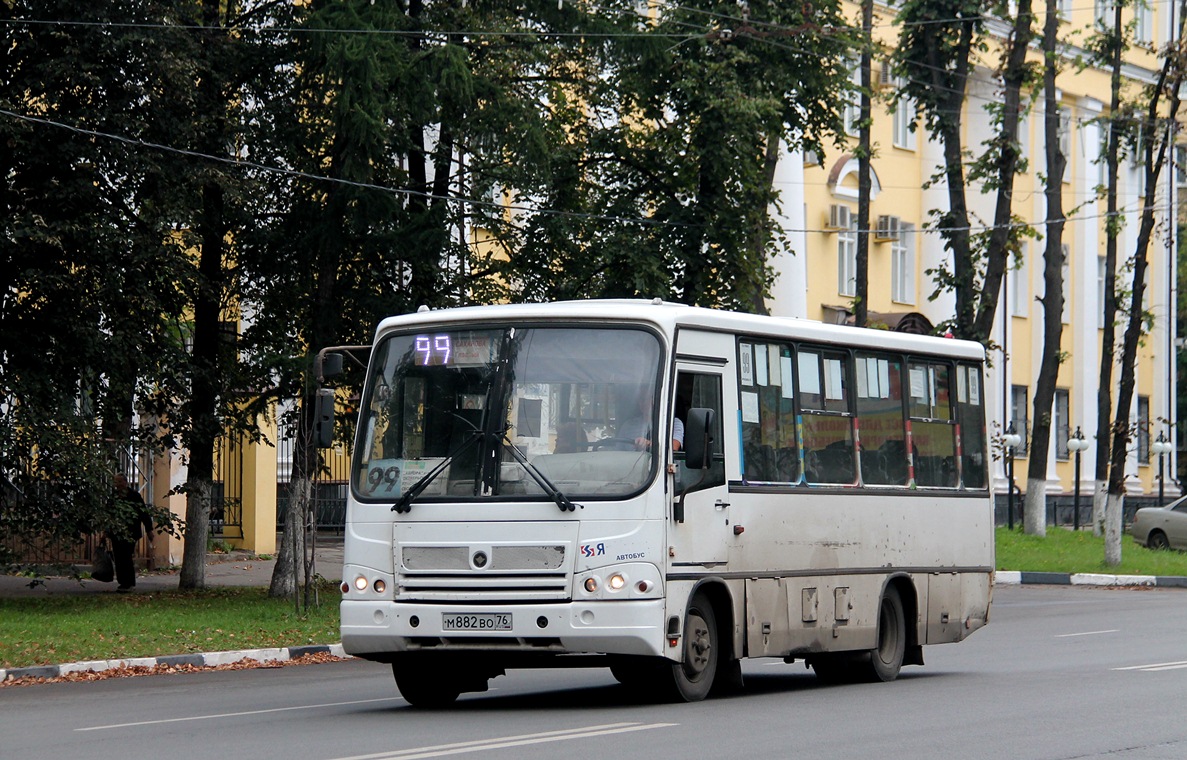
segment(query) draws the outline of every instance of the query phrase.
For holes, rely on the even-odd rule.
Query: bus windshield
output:
[[[375,347],[364,395],[352,484],[356,497],[363,502],[460,501],[479,499],[548,499],[553,488],[569,499],[614,499],[638,493],[655,474],[654,454],[631,432],[655,428],[661,348],[656,334],[639,328],[526,326],[422,331],[386,335]]]

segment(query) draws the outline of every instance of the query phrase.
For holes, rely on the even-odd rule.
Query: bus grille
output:
[[[471,564],[477,549],[472,546],[428,546],[406,545],[399,548],[397,565],[400,569],[395,599],[403,601],[446,602],[518,602],[565,601],[570,598],[570,579],[564,569],[566,550],[565,545],[495,545],[481,551],[487,556],[487,564],[481,567]]]

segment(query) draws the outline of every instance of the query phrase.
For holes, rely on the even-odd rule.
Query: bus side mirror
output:
[[[688,418],[685,430],[684,450],[685,454],[685,468],[699,470],[710,466],[713,453],[713,442],[712,432],[714,425],[714,410],[707,408],[691,408],[688,412]]]
[[[344,364],[342,353],[325,353],[319,355],[320,365],[318,373],[320,379],[338,376],[342,373]]]
[[[333,444],[334,410],[336,398],[334,390],[322,388],[317,391],[315,410],[315,440],[318,448],[330,448]]]

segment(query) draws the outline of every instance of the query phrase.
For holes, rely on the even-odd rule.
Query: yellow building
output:
[[[1062,348],[1066,358],[1059,371],[1048,470],[1048,494],[1072,493],[1074,477],[1067,437],[1078,428],[1089,444],[1082,458],[1081,492],[1092,494],[1103,312],[1106,203],[1097,188],[1105,183],[1103,127],[1098,121],[1108,111],[1109,71],[1073,67],[1071,58],[1085,52],[1066,41],[1082,41],[1108,3],[1065,3],[1061,28],[1062,67],[1057,82],[1067,166],[1063,181],[1065,272],[1065,306]],[[923,187],[942,165],[942,150],[920,121],[912,133],[913,114],[906,107],[892,112],[886,96],[897,84],[881,60],[874,58],[872,77],[877,90],[873,108],[868,310],[891,328],[929,327],[953,317],[953,298],[947,293],[929,301],[935,287],[927,272],[948,258],[939,234],[924,230],[930,210],[947,208],[947,190],[939,183]],[[776,181],[784,202],[780,220],[795,252],[778,256],[775,264],[779,277],[769,304],[772,313],[830,321],[844,320],[853,301],[858,208],[857,139],[855,129],[844,147],[819,156],[795,152],[783,155]],[[1175,170],[1163,171],[1157,229],[1150,245],[1147,308],[1155,317],[1137,362],[1135,399],[1130,416],[1142,429],[1132,446],[1126,472],[1130,493],[1157,493],[1160,458],[1151,444],[1162,433],[1172,438],[1175,351],[1173,229],[1167,209],[1175,207]],[[1043,293],[1043,240],[1027,242],[1022,268],[1008,272],[992,338],[1004,351],[994,351],[987,381],[989,434],[1000,434],[1012,421],[1018,431],[1030,430],[1034,388],[1042,351],[1042,309],[1035,297]],[[1045,215],[1043,105],[1040,98],[1020,124],[1020,141],[1029,167],[1015,179],[1013,212],[1042,232]],[[1130,94],[1157,77],[1159,62],[1154,50],[1172,37],[1172,5],[1165,3],[1124,11],[1140,42],[1127,56],[1124,74]],[[977,154],[993,129],[987,105],[1001,101],[1001,87],[994,72],[999,54],[993,49],[983,54],[971,76],[963,114],[964,146]],[[1124,262],[1135,252],[1142,185],[1139,167],[1127,161],[1121,165],[1119,206],[1126,220],[1118,244],[1119,288],[1125,284]],[[875,5],[875,36],[887,52],[896,45],[895,8]],[[995,197],[970,184],[968,198],[972,219],[991,224]],[[1172,450],[1165,461],[1167,495],[1178,494]],[[1024,443],[1015,464],[1016,480],[1025,488],[1027,451]],[[999,459],[994,472],[1000,494],[1005,492],[1005,466]],[[846,16],[860,20],[860,6],[852,3]],[[1039,5],[1036,32],[1041,31],[1043,5]],[[1036,41],[1031,60],[1042,61]],[[1124,326],[1117,329],[1117,356]]]

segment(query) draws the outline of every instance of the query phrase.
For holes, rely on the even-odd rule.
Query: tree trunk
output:
[[[1046,219],[1046,242],[1044,256],[1044,293],[1041,299],[1044,318],[1043,349],[1033,402],[1033,423],[1028,472],[1028,487],[1024,509],[1024,529],[1026,534],[1044,536],[1046,524],[1046,479],[1051,436],[1051,413],[1060,362],[1063,302],[1062,268],[1064,257],[1062,247],[1063,218],[1062,201],[1062,182],[1066,160],[1059,146],[1059,128],[1060,116],[1056,93],[1056,41],[1059,22],[1054,0],[1047,0],[1043,45],[1045,55],[1044,80],[1044,129],[1047,166],[1045,181]]]
[[[1124,503],[1124,493],[1116,494],[1109,492],[1106,496],[1105,516],[1104,521],[1105,551],[1105,565],[1115,567],[1121,563],[1122,525],[1122,519]]]
[[[295,473],[288,486],[289,504],[284,523],[282,537],[269,589],[269,596],[275,598],[286,598],[297,599],[297,590],[304,583],[305,553],[305,545],[304,516],[307,512],[312,492],[312,481],[307,477],[299,476]]]
[[[861,89],[860,100],[858,163],[859,173],[858,233],[857,237],[855,297],[853,303],[854,324],[859,327],[866,327],[868,322],[868,283],[870,227],[871,173],[871,55],[870,51],[873,4],[872,0],[862,0],[862,38],[865,43],[862,49],[860,64]]]
[[[1097,487],[1093,502],[1093,533],[1099,537],[1104,530],[1107,486],[1111,448],[1112,386],[1117,305],[1116,294],[1117,246],[1121,228],[1118,210],[1119,125],[1113,121],[1121,110],[1121,73],[1123,44],[1121,18],[1122,3],[1118,3],[1114,9],[1114,21],[1108,41],[1111,48],[1111,94],[1106,153],[1107,181],[1106,203],[1107,211],[1105,223],[1106,245],[1103,320],[1104,328],[1102,338],[1097,397],[1097,425],[1095,471]]]
[[[214,478],[214,450],[220,431],[218,408],[220,329],[219,297],[222,289],[222,271],[225,228],[222,188],[216,183],[207,183],[203,189],[203,212],[198,290],[194,306],[194,329],[191,371],[192,389],[188,413],[190,432],[187,442],[190,453],[186,487],[187,496],[185,538],[179,589],[205,588],[205,567],[209,529],[212,485]]]
[[[1019,0],[1002,77],[1004,88],[1000,132],[997,138],[1000,146],[996,180],[996,197],[993,225],[985,251],[986,261],[984,281],[976,314],[976,320],[969,337],[985,343],[992,333],[1002,283],[1010,258],[1017,245],[1017,232],[1012,220],[1013,187],[1019,159],[1018,131],[1021,112],[1021,90],[1027,78],[1026,57],[1033,34],[1032,23],[1031,0]]]

